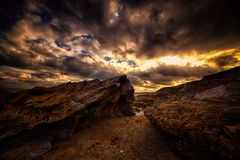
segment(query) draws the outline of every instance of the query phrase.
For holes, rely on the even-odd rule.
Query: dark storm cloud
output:
[[[32,44],[33,43],[41,44],[45,42],[46,42],[48,41],[42,38],[38,38],[36,39],[30,40],[26,40],[26,43]]]
[[[62,22],[55,24],[51,23],[50,26],[50,28],[62,37],[63,36],[67,36],[71,34],[71,30],[69,25],[65,24],[64,22]]]
[[[94,71],[94,67],[91,65],[85,65],[81,60],[79,61],[80,58],[78,57],[64,57],[63,61],[63,65],[62,67],[64,71],[65,69],[67,73],[73,73],[81,75],[85,77],[90,76]]]
[[[111,77],[118,74],[117,73],[116,71],[114,74],[114,71],[110,70],[109,69],[100,67],[100,65],[96,63],[92,64],[86,63],[81,60],[84,57],[79,55],[80,56],[70,57],[64,57],[62,63],[61,67],[62,71],[68,74],[71,73],[69,74],[79,75],[79,76],[88,78],[90,77],[92,78],[103,79],[107,77]]]
[[[57,68],[58,66],[58,62],[54,59],[48,59],[44,61],[44,65],[46,65],[48,67],[53,68]]]
[[[143,81],[147,80],[150,81],[155,84],[165,85],[169,85],[173,82],[177,80],[189,79],[194,78],[200,78],[205,75],[210,75],[208,74],[216,73],[218,70],[214,68],[212,68],[208,66],[201,66],[197,67],[185,66],[182,67],[173,65],[159,65],[158,67],[154,68],[141,72],[134,72],[129,75],[132,75],[138,77]]]
[[[144,36],[145,38],[144,44],[141,48],[144,54],[149,53],[149,56],[154,56],[157,54],[163,54],[166,52],[176,52],[196,50],[201,51],[205,51],[213,49],[220,49],[224,48],[235,47],[237,42],[239,45],[239,38],[240,32],[238,28],[240,27],[240,18],[238,15],[238,9],[236,1],[230,1],[224,0],[220,1],[216,0],[207,0],[200,1],[194,0],[190,2],[185,0],[178,1],[165,1],[162,5],[160,9],[152,7],[153,19],[158,23],[153,25],[149,25],[145,30]],[[159,14],[163,16],[159,18]],[[155,27],[159,25],[162,26]]]
[[[200,1],[194,0],[190,2],[185,0],[181,0],[177,1],[149,1],[153,4],[149,12],[149,9],[146,14],[149,14],[151,20],[149,23],[145,23],[139,28],[144,29],[144,41],[138,52],[144,56],[155,57],[153,56],[168,54],[172,52],[181,52],[194,50],[203,51],[207,51],[213,49],[219,49],[235,47],[239,42],[240,30],[238,29],[240,26],[240,18],[238,15],[238,9],[236,1],[221,0],[223,1],[215,0],[206,0]],[[144,6],[140,6],[143,12],[145,10]]]
[[[82,26],[89,27],[103,45],[109,46],[125,43],[121,37],[127,35],[139,42],[138,55],[141,56],[153,57],[157,55],[166,54],[166,52],[180,52],[192,50],[207,51],[205,50],[233,47],[233,45],[239,44],[240,29],[240,18],[238,15],[238,8],[237,1],[221,0],[205,0],[201,1],[195,0],[191,1],[183,0],[166,0],[162,1],[150,0],[122,0],[116,1],[122,9],[121,18],[116,25],[108,26],[108,21],[107,12],[109,8],[106,1],[100,0],[61,0],[46,0],[42,1],[38,1],[43,7],[36,11],[31,11],[32,14],[40,16],[42,21],[49,24],[51,28],[60,34],[71,34],[71,28],[68,23],[69,22]],[[9,25],[18,20],[18,16],[25,12],[22,4],[17,8],[9,2],[4,4],[1,8],[3,15],[7,15],[8,11],[4,8],[10,8],[9,16],[14,18],[3,18],[4,22]],[[147,21],[141,20],[132,23],[129,18],[133,12],[138,10],[147,15]],[[52,23],[52,18],[56,18],[60,21],[56,24]],[[141,34],[143,37],[143,42],[139,43]],[[17,4],[21,2],[16,1]]]
[[[139,48],[137,48],[137,55],[151,57],[167,54],[169,52],[181,52],[194,50],[203,51],[233,47],[239,43],[239,38],[240,32],[238,28],[240,27],[240,19],[238,15],[238,9],[235,1],[231,1],[224,0],[220,1],[216,0],[206,0],[200,1],[194,0],[190,2],[185,0],[173,1],[156,1],[152,0],[148,1],[137,1],[133,0],[129,1],[118,1],[123,9],[120,11],[122,12],[121,17],[116,25],[110,26],[107,25],[107,12],[108,10],[106,1],[97,0],[89,1],[77,1],[73,0],[69,1],[57,1],[52,0],[48,1],[45,1],[45,4],[53,15],[62,20],[68,21],[75,19],[75,23],[91,28],[96,37],[105,47],[114,45],[115,44],[125,44],[121,37],[124,36],[129,36],[139,44]],[[127,10],[139,10],[148,16],[146,21],[138,21],[133,23],[129,20],[130,14]],[[140,35],[143,35],[143,42],[140,43]],[[124,54],[122,51],[120,54]]]
[[[105,56],[104,59],[106,61],[111,61],[112,59],[112,57]]]
[[[25,6],[26,4],[24,0],[16,0],[12,1],[6,0],[2,0],[0,3],[0,20],[1,18],[0,29],[2,31],[7,31],[19,20],[23,18],[25,10]]]
[[[0,73],[2,77],[5,77],[1,80],[0,87],[1,88],[5,88],[11,91],[19,91],[19,90],[31,88],[35,86],[46,86],[53,85],[44,79],[47,78],[53,78],[57,76],[54,72],[50,73],[51,72],[45,72],[39,71],[35,73],[30,74],[28,70],[24,70],[12,68],[13,67],[4,66],[0,66]],[[31,78],[27,78],[26,76],[31,76]],[[56,84],[60,83],[58,82],[54,83]]]
[[[44,50],[41,51],[33,49],[35,50],[32,51],[38,51],[37,53],[33,52],[29,52],[25,51],[19,53],[13,52],[6,52],[8,51],[1,52],[0,50],[0,66],[6,66],[18,68],[23,69],[30,69],[38,71],[38,70],[42,69],[53,68],[58,66],[58,62],[54,56],[51,55],[53,54],[49,52]],[[46,59],[42,60],[38,60],[38,56],[36,56],[40,54],[43,54],[44,56],[48,56]]]
[[[144,85],[149,83],[156,84],[169,85],[178,80],[195,78],[199,78],[204,75],[216,72],[228,66],[239,64],[239,58],[235,57],[236,53],[232,53],[228,55],[224,54],[207,60],[212,64],[216,64],[216,68],[205,65],[194,67],[189,65],[183,66],[158,64],[160,66],[153,68],[145,67],[141,68],[147,58],[155,61],[160,56],[183,54],[190,54],[195,50],[198,54],[215,50],[219,51],[225,49],[239,48],[240,42],[240,17],[238,13],[239,8],[235,0],[191,0],[114,0],[110,1],[102,0],[38,0],[34,1],[28,0],[20,0],[8,1],[4,0],[0,2],[0,66],[6,66],[10,68],[24,69],[28,71],[26,75],[7,70],[9,73],[5,72],[0,68],[0,73],[8,74],[11,78],[15,77],[17,82],[22,82],[27,86],[27,84],[35,81],[40,83],[39,79],[57,78],[57,73],[64,75],[73,76],[89,79],[95,78],[104,79],[126,71],[131,81],[135,85]],[[30,75],[32,79],[28,82],[27,78],[19,78]],[[123,68],[117,68],[122,64]],[[50,72],[56,72],[56,74],[50,74]]]
[[[58,17],[58,18],[67,20],[70,18],[72,18],[81,22],[84,22],[84,24],[89,23],[96,23],[102,25],[103,25],[105,21],[104,20],[105,5],[105,1],[97,0],[61,0],[63,1],[55,0],[45,0],[44,2],[48,8],[51,12],[53,16]]]
[[[81,50],[80,53],[82,55],[90,56],[90,52],[85,50]]]
[[[31,76],[33,77],[40,78],[44,78],[42,79],[47,78],[51,78],[56,76],[54,73],[50,72],[40,72],[36,73],[32,73]]]
[[[123,2],[121,3],[126,4],[134,8],[136,7],[140,7],[141,6],[146,5],[147,2],[149,2],[149,0],[120,0],[120,2]]]
[[[71,50],[71,47],[70,46],[65,44],[59,39],[58,39],[56,40],[55,41],[55,42],[57,46],[66,50],[69,51]]]
[[[121,36],[129,36],[138,43],[137,54],[139,56],[143,56],[152,57],[160,55],[169,54],[169,52],[184,52],[194,50],[202,51],[202,52],[214,49],[221,49],[234,47],[239,44],[240,34],[239,28],[240,26],[240,18],[238,15],[238,10],[236,1],[219,0],[206,0],[200,1],[194,0],[190,2],[185,0],[173,1],[137,1],[134,0],[130,1],[119,1],[123,7],[122,12],[122,17],[116,25],[111,26],[107,26],[106,12],[107,8],[105,3],[102,3],[95,13],[99,15],[89,20],[92,22],[96,22],[99,26],[100,30],[95,30],[93,31],[99,39],[104,45],[125,44],[124,40]],[[141,20],[132,23],[129,18],[132,12],[128,13],[128,10],[139,10],[144,14],[148,15],[147,21]],[[92,15],[92,5],[100,1],[91,1],[91,3],[85,2],[89,5],[90,11],[84,10],[80,13],[86,16]],[[143,37],[143,42],[140,42],[141,34]],[[121,50],[116,54],[124,54]]]
[[[132,68],[138,67],[137,63],[136,62],[132,60],[128,60],[127,62],[129,66],[134,67]]]
[[[31,52],[33,52],[33,54],[38,55],[42,55],[48,57],[57,57],[53,54],[55,53],[53,53],[46,48],[47,47],[50,45],[48,41],[42,38],[38,38],[36,39],[30,40],[26,40],[26,43],[29,48],[30,48]],[[59,46],[61,48],[67,49],[65,48],[67,47],[63,44],[61,44],[61,47]]]
[[[219,56],[209,60],[212,61],[218,66],[218,67],[223,68],[230,65],[231,67],[231,65],[233,66],[238,64],[239,62],[239,60],[235,57],[233,56],[235,55],[222,55],[224,56]]]
[[[2,48],[0,48],[0,66],[3,65],[11,66],[21,68],[25,68],[30,64],[26,59],[26,58],[21,55],[18,54],[13,52],[9,53],[9,52]]]

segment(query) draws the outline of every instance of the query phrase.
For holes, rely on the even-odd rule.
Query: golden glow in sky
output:
[[[161,58],[160,57],[159,61],[168,65],[174,65],[183,66],[191,64],[191,65],[198,66],[204,63],[199,60],[197,60],[197,58],[192,57],[188,57],[172,56],[166,56]]]

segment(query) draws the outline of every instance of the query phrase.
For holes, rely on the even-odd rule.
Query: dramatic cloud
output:
[[[0,87],[12,89],[30,88],[39,85],[50,86],[69,81],[79,81],[87,79],[103,79],[126,73],[137,91],[153,91],[162,87],[180,84],[189,81],[198,79],[203,76],[240,65],[240,19],[238,12],[238,6],[236,1],[222,0],[205,0],[201,1],[195,0],[190,1],[184,0],[33,0],[15,0],[11,1],[3,0],[0,6]]]

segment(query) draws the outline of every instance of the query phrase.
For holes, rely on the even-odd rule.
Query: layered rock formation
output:
[[[194,103],[200,102],[201,103],[205,102],[206,103],[216,103],[228,105],[232,106],[233,105],[239,105],[240,103],[239,99],[240,95],[239,96],[240,87],[239,83],[240,79],[240,67],[237,67],[232,69],[214,74],[212,75],[205,76],[200,80],[191,82],[174,87],[169,87],[158,90],[155,94],[155,97],[159,97],[157,102],[156,100],[155,102],[156,104],[160,103],[164,101],[170,101],[181,100],[188,101]]]
[[[103,81],[95,80],[89,81],[85,81],[78,83],[68,83],[53,87],[48,88],[42,87],[37,87],[29,90],[25,90],[8,96],[7,100],[1,102],[2,108],[0,115],[0,141],[1,139],[0,159],[32,159],[52,149],[59,140],[64,139],[72,135],[73,132],[86,127],[106,117],[116,117],[133,115],[130,106],[132,105],[134,97],[134,90],[126,76],[120,76]]]
[[[170,143],[169,143],[176,154],[185,159],[240,159],[240,66],[226,71],[204,77],[199,81],[190,82],[179,86],[160,89],[154,95],[156,99],[152,108],[145,111],[145,114],[152,123],[160,132],[165,134]]]

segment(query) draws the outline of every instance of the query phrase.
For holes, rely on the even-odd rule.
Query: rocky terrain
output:
[[[60,143],[57,147],[43,155],[35,159],[38,160],[177,160],[177,158],[171,151],[165,141],[164,137],[160,136],[148,120],[143,116],[129,116],[127,117],[116,118],[110,119],[106,119],[91,127],[87,129],[75,133],[67,140]]]
[[[191,82],[173,87],[164,88],[152,93],[137,95],[134,103],[134,90],[126,76],[121,76],[112,78],[102,81],[97,80],[85,81],[77,83],[68,83],[49,88],[39,87],[14,93],[11,93],[0,89],[0,159],[25,160],[31,159],[40,160],[50,159],[71,160],[81,159],[92,160],[99,160],[116,159],[123,160],[127,159],[132,160],[176,160],[180,158],[189,160],[196,159],[240,159],[240,66],[232,69],[204,77],[200,80]],[[141,114],[134,115],[133,110],[137,108],[146,108],[145,113],[146,118]]]
[[[239,86],[240,76],[240,67],[236,67],[236,68],[221,72],[211,75],[205,76],[200,80],[191,82],[177,86],[173,87],[169,87],[161,89],[154,93],[154,95],[159,100],[154,102],[159,103],[165,101],[170,101],[181,100],[196,103],[200,102],[201,103],[211,103],[217,104],[215,103],[231,106],[239,105],[240,103],[239,98],[240,84]]]
[[[19,92],[13,94],[1,92],[2,97],[0,117],[0,159],[33,159],[51,150],[56,146],[57,142],[68,138],[75,132],[91,125],[107,117],[118,117],[134,115],[131,110],[131,106],[134,98],[134,90],[126,76],[120,76],[103,81],[95,80],[89,81],[85,81],[78,83],[68,83],[53,87],[48,88],[42,87],[36,87],[32,89]]]
[[[154,126],[158,129],[159,133],[164,134],[169,143],[168,143],[176,154],[184,159],[240,159],[240,78],[240,66],[232,69],[215,74],[203,77],[201,80],[188,83],[174,87],[163,88],[154,93],[155,100],[152,108],[146,109],[145,114]]]

